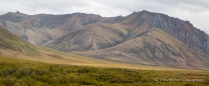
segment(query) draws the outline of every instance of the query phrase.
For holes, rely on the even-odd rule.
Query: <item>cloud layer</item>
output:
[[[173,17],[176,17],[181,19],[190,21],[196,27],[204,31],[209,34],[209,27],[207,24],[209,21],[209,1],[205,0],[14,0],[5,0],[0,2],[0,15],[4,14],[8,12],[14,12],[19,11],[22,13],[29,14],[31,15],[43,13],[50,14],[65,14],[78,12],[87,13],[97,14],[102,16],[105,17],[111,17],[118,16],[120,15],[125,16],[135,11],[136,12],[140,11],[145,10],[153,12],[163,13]]]

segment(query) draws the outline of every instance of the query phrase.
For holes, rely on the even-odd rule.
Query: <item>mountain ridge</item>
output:
[[[164,14],[158,13],[149,12],[144,10],[140,12],[134,12],[131,14],[126,16],[108,17],[108,18],[97,15],[91,14],[78,13],[62,15],[49,15],[45,14],[39,15],[32,15],[27,18],[22,20],[22,17],[17,17],[10,19],[6,20],[0,16],[0,24],[7,28],[12,32],[17,35],[32,43],[44,46],[61,51],[68,52],[74,52],[77,54],[82,55],[108,60],[138,64],[154,65],[159,66],[171,67],[182,68],[208,68],[209,62],[209,36],[205,32],[200,30],[195,27],[188,21],[184,21]]]
[[[109,61],[98,59],[91,58],[80,56],[73,54],[65,53],[42,47],[32,44],[28,42],[13,34],[1,26],[0,27],[0,57],[1,61],[4,64],[8,62],[11,63],[16,63],[18,64],[24,62],[22,63],[29,62],[25,64],[27,64],[31,62],[33,63],[34,62],[40,63],[42,62],[54,64],[72,65],[81,66],[94,66],[105,67],[124,68],[134,68],[138,69],[140,66],[141,65],[136,65],[121,63],[117,62]],[[152,68],[151,66],[147,67],[143,66],[141,67],[148,68]],[[29,60],[31,61],[26,61]],[[19,60],[20,59],[22,60]]]

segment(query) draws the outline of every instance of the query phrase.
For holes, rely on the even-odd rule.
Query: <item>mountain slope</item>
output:
[[[59,50],[64,51],[78,51],[93,50],[102,49],[113,46],[117,44],[123,40],[123,37],[121,37],[121,34],[127,34],[126,30],[122,29],[119,27],[113,26],[109,24],[101,23],[96,23],[98,24],[94,24],[88,25],[72,31],[68,34],[61,37],[56,40],[49,42],[51,43],[45,44],[45,45],[50,48]]]
[[[193,26],[190,22],[181,20],[177,18],[170,17],[167,15],[159,13],[154,13],[146,11],[139,12],[135,12],[129,15],[124,17],[120,16],[116,17],[105,18],[97,15],[80,13],[61,15],[49,15],[45,14],[35,15],[27,15],[19,13],[10,13],[0,16],[1,23],[4,27],[8,27],[10,31],[31,42],[37,44],[61,51],[68,52],[74,52],[77,54],[82,55],[108,60],[119,62],[128,63],[159,66],[181,68],[188,68],[203,69],[209,67],[209,36],[204,32],[200,30]],[[14,17],[7,17],[12,15]]]
[[[196,50],[201,52],[197,52],[190,49],[184,44],[180,41],[174,38],[168,34],[158,28],[151,28],[151,32],[141,35],[141,36],[125,42],[116,46],[102,50],[98,50],[83,52],[78,53],[78,54],[82,54],[87,56],[109,60],[117,61],[121,62],[148,65],[161,66],[179,68],[197,68],[195,69],[207,68],[209,64],[208,59],[209,61],[208,55],[204,53],[201,49]]]
[[[19,12],[13,13],[10,12],[1,16],[0,17],[0,24],[11,32],[28,41],[34,44],[36,44],[40,45],[51,40],[55,39],[68,33],[72,30],[79,28],[81,26],[83,26],[89,24],[94,23],[101,20],[103,18],[97,15],[89,14],[90,15],[79,13],[70,14],[62,15],[49,15],[45,14],[33,15],[29,15],[23,14]]]
[[[125,19],[113,24],[109,24],[113,27],[115,26],[119,26],[120,30],[118,33],[114,33],[114,35],[118,35],[120,40],[115,44],[113,46],[109,46],[101,49],[95,49],[92,51],[86,51],[77,54],[82,54],[88,56],[103,59],[116,61],[148,65],[164,66],[168,67],[183,68],[194,68],[199,69],[204,68],[208,68],[209,63],[208,48],[208,35],[194,27],[192,24],[187,21],[183,21],[176,18],[173,18],[163,14],[152,13],[145,11],[135,13],[128,15]],[[111,32],[106,32],[106,35],[103,35],[103,39],[104,38],[111,35],[108,34]],[[78,39],[83,41],[83,45],[88,43],[86,40]],[[92,38],[90,36],[86,35],[80,38],[88,37]],[[120,34],[121,30],[125,33]],[[79,35],[83,33],[78,33],[75,35]],[[98,28],[93,31],[100,30]],[[89,30],[92,28],[85,28]],[[59,44],[58,42],[53,45]],[[63,41],[58,39],[57,41]],[[48,44],[49,47],[52,44]],[[70,42],[65,44],[70,44]],[[72,51],[77,51],[76,49]],[[60,50],[57,47],[56,49]],[[87,30],[84,32],[88,32]],[[85,48],[80,48],[83,49]],[[71,50],[66,50],[69,51]]]
[[[76,55],[72,54],[65,53],[57,51],[50,49],[37,46],[33,44],[29,43],[17,36],[8,31],[2,27],[0,25],[0,59],[1,59],[3,63],[4,61],[13,63],[13,62],[18,64],[17,62],[23,63],[26,62],[31,62],[29,61],[23,61],[25,60],[29,60],[37,61],[55,64],[62,64],[73,65],[92,66],[107,67],[126,68],[137,68],[138,70],[139,66],[141,69],[142,67],[148,69],[146,68],[150,69],[154,67],[149,67],[137,65],[121,63],[117,62],[109,61],[98,59],[90,58]],[[22,61],[18,61],[15,59],[25,59]],[[11,58],[13,59],[8,59]]]
[[[144,33],[148,33],[145,31],[149,31],[145,29],[152,28],[159,28],[169,34],[178,39],[188,46],[188,47],[193,48],[191,46],[197,47],[202,49],[208,52],[209,48],[209,37],[207,34],[200,30],[194,27],[191,23],[187,21],[183,21],[176,18],[173,18],[163,14],[153,13],[145,11],[140,12],[134,13],[133,13],[127,16],[119,21],[112,24],[113,23],[109,23],[109,27],[117,27],[119,31],[118,33],[113,33],[116,35],[120,35],[119,40],[122,37],[123,40],[119,42],[127,41],[126,40],[135,38],[135,37],[139,36]],[[92,24],[82,27],[85,28],[88,30],[92,30],[91,27],[88,27]],[[60,41],[59,38],[56,40]],[[60,38],[63,39],[63,37]],[[72,50],[67,50],[70,51]],[[107,27],[106,29],[108,29]],[[108,36],[107,34],[106,36]],[[87,37],[89,37],[88,35]],[[103,37],[105,37],[104,35]],[[56,44],[55,42],[54,44]]]
[[[24,54],[25,55],[34,57],[35,56],[39,56],[40,54],[37,49],[39,49],[36,46],[29,43],[28,43],[22,39],[13,34],[6,30],[2,27],[0,25],[0,51],[1,55],[8,55],[12,54],[14,55],[18,53]]]

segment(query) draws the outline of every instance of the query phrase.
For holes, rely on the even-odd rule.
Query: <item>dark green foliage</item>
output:
[[[100,45],[100,48],[103,49],[113,46],[114,45],[108,44],[104,45]],[[91,45],[90,47],[92,47]]]
[[[55,65],[41,64],[19,63],[0,63],[0,83],[7,86],[12,86],[16,85],[16,84],[29,86],[30,85],[34,86],[38,84],[43,85],[55,85],[53,86],[62,85],[69,85],[73,84],[78,85],[101,85],[120,84],[126,83],[128,84],[139,83],[142,77],[139,73],[138,71],[132,70],[121,69],[105,68],[87,67],[73,66]]]
[[[153,45],[149,43],[145,43],[144,41],[144,48],[146,49],[147,48],[151,53],[153,57],[156,57],[155,52],[156,54],[156,48],[158,47],[154,46],[151,46]]]
[[[183,85],[186,86],[194,86],[196,85],[188,84]]]
[[[137,49],[130,49],[130,52],[136,54],[136,55],[140,55],[141,53],[146,52],[144,49],[139,48]]]
[[[119,36],[123,37],[124,39],[126,35],[124,33],[120,32],[119,33],[118,32]]]
[[[173,82],[172,84],[168,84],[171,82],[155,82],[154,79],[156,77],[162,77],[167,78],[171,77],[172,74],[174,78],[189,76],[193,76],[191,72],[188,76],[188,74],[184,74],[165,71],[142,70],[129,69],[113,68],[107,68],[91,67],[77,66],[57,65],[41,63],[8,63],[0,62],[0,86],[78,86],[84,85],[97,86],[149,86],[153,85],[164,86],[186,86],[203,85],[207,86],[208,82],[203,83],[195,82],[188,83],[180,82]],[[209,75],[207,74],[202,74],[199,76],[204,76],[208,77]],[[168,75],[170,76],[164,76],[166,75],[164,74]]]
[[[64,58],[62,56],[55,54],[52,55],[50,54],[47,55],[54,58]]]
[[[129,32],[125,35],[126,34],[122,35],[121,32],[119,35],[124,38],[123,42],[127,41],[131,35],[131,29],[130,31],[127,27],[127,32]]]

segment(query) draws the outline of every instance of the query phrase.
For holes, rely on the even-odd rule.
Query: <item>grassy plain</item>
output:
[[[209,73],[208,71],[198,70],[168,69],[164,68],[158,69],[160,68],[139,69],[141,68],[116,68],[117,65],[113,66],[107,66],[97,67],[93,65],[94,66],[79,66],[64,64],[51,64],[42,62],[23,60],[11,58],[8,58],[0,57],[0,86],[84,86],[139,86],[208,86],[209,84]],[[193,80],[195,79],[197,80],[195,81],[190,81],[188,80]],[[197,81],[198,78],[199,81]],[[205,80],[203,81],[200,80]]]

